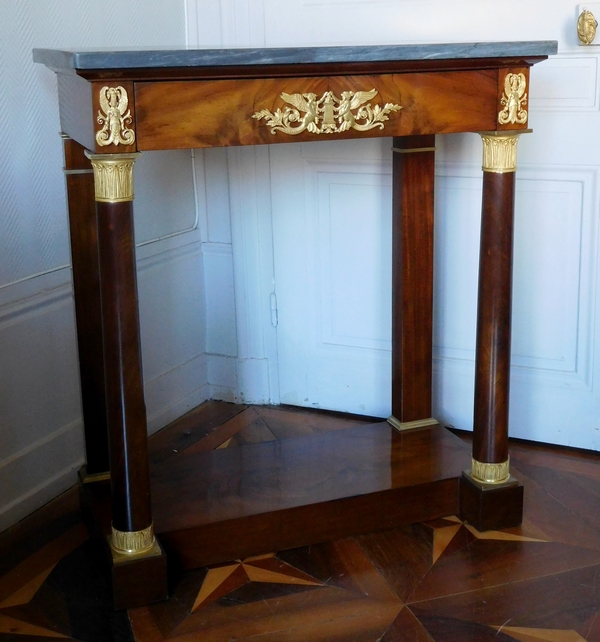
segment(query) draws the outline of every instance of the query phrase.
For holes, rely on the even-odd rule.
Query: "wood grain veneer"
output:
[[[399,422],[411,422],[432,417],[431,401],[432,395],[432,363],[433,341],[432,335],[433,291],[433,225],[434,221],[435,135],[394,138],[392,227],[393,245],[392,272],[392,325],[393,345],[398,347],[392,354],[392,414]],[[418,186],[418,189],[403,189],[406,185]]]
[[[515,172],[501,173],[484,172],[483,183],[483,200],[479,275],[474,418],[473,457],[480,462],[502,463],[508,459],[508,424],[510,365],[512,289],[513,208],[515,193]]]
[[[107,426],[104,357],[103,351],[98,244],[98,232],[94,194],[94,179],[90,162],[84,153],[84,148],[72,139],[64,139],[64,149],[71,249],[72,271],[76,320],[82,407],[84,426],[87,474],[103,473],[110,469]]]
[[[97,202],[98,227],[104,348],[104,361],[107,373],[120,372],[120,376],[106,376],[107,415],[109,432],[113,525],[119,531],[142,531],[152,524],[149,492],[146,412],[143,387],[133,225],[132,201],[115,203]]]
[[[476,71],[377,76],[372,75],[310,78],[267,78],[252,80],[180,81],[168,82],[139,82],[135,84],[135,96],[138,150],[147,150],[244,145],[382,136],[396,136],[496,129],[496,106],[498,90],[498,70],[480,70]],[[320,98],[326,91],[332,91],[339,97],[343,91],[368,91],[374,88],[380,93],[370,102],[382,105],[389,102],[402,105],[402,110],[391,114],[383,129],[376,128],[363,132],[352,130],[332,135],[321,135],[304,132],[297,135],[273,134],[265,122],[251,118],[254,113],[263,109],[274,111],[287,105],[279,96],[283,91],[289,94],[313,92]]]
[[[460,440],[441,428],[421,429],[399,434],[385,422],[312,435],[213,451],[185,454],[151,467],[153,510],[157,532],[168,551],[177,556],[186,568],[333,539],[349,532],[363,533],[454,513],[458,510],[458,483],[456,472],[468,466],[468,454]]]

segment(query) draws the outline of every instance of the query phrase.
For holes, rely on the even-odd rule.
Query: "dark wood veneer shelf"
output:
[[[365,533],[456,513],[458,509],[458,473],[469,466],[469,448],[459,439],[440,426],[398,433],[386,421],[316,434],[205,452],[181,453],[151,465],[152,506],[156,530],[167,551],[187,568],[228,561],[236,557],[260,554],[340,537],[349,529]],[[97,513],[109,531],[107,504]],[[95,502],[104,493],[98,492]]]

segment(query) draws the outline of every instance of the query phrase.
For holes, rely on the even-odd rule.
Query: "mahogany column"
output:
[[[113,575],[116,607],[128,607],[166,597],[166,568],[164,556],[155,539],[152,522],[147,444],[147,427],[142,372],[133,221],[133,165],[138,154],[92,154],[86,152],[94,170],[96,210],[97,214],[107,414],[109,435],[112,506],[112,532],[109,540],[113,562]]]
[[[508,435],[513,241],[516,156],[518,137],[523,131],[509,132],[482,132],[484,173],[479,276],[475,380],[474,425],[472,469],[464,474],[461,483],[461,513],[480,530],[520,525],[522,519],[523,488],[509,474]]]
[[[86,463],[80,474],[83,483],[109,477],[108,439],[106,417],[106,403],[104,385],[104,362],[102,338],[99,267],[98,258],[98,236],[94,195],[94,183],[93,170],[82,146],[63,134],[66,181],[71,245],[72,271],[77,333],[83,419],[85,439]]]
[[[393,158],[393,214],[392,231],[393,247],[392,270],[392,415],[387,421],[399,430],[438,424],[431,416],[432,376],[432,336],[434,181],[435,135],[394,137]]]

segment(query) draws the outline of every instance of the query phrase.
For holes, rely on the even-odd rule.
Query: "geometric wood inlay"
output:
[[[600,640],[600,605],[594,587],[600,586],[600,519],[596,515],[600,493],[600,458],[597,454],[563,453],[542,446],[514,445],[512,460],[523,464],[529,480],[529,501],[522,527],[482,533],[452,516],[350,538],[227,562],[222,565],[184,572],[168,601],[115,614],[109,593],[96,576],[100,547],[84,542],[87,534],[79,525],[21,560],[3,563],[7,570],[0,579],[0,638],[17,640],[72,637],[81,642],[130,638],[127,629],[131,624],[138,642],[255,639],[260,642],[350,640],[448,642],[458,640],[540,642],[578,642]],[[152,452],[158,462],[175,450],[214,448],[233,436],[227,450],[236,450],[255,438],[283,440],[310,432],[326,432],[343,427],[346,420],[309,411],[257,407],[246,413],[220,404],[198,422],[199,434],[184,434],[195,428],[188,416],[182,429],[172,430],[164,441],[165,450]]]
[[[465,526],[477,539],[485,540],[508,541],[537,542],[546,542],[549,540],[537,539],[500,531],[487,531],[481,532],[477,530],[472,526],[466,523]]]
[[[68,637],[60,633],[37,626],[36,625],[18,620],[0,613],[0,633],[4,633],[16,635],[26,635],[43,637],[62,638]]]
[[[0,604],[0,608],[5,608],[29,603],[56,565],[55,563],[22,587]]]
[[[433,563],[435,563],[439,558],[450,543],[458,531],[461,527],[461,524],[449,526],[435,529],[434,533],[433,550]]]
[[[214,568],[209,570],[198,595],[192,608],[192,613],[226,581],[240,565],[238,564],[237,564]]]
[[[267,554],[248,558],[231,565],[221,566],[209,569],[192,608],[193,613],[202,605],[214,601],[243,586],[249,582],[314,586],[322,586],[323,584],[305,573],[280,560],[275,558],[275,554]]]
[[[545,542],[549,541],[501,531],[488,531],[480,532],[468,523],[463,523],[457,516],[444,517],[443,522],[453,522],[453,525],[441,526],[433,526],[434,531],[433,536],[433,563],[434,565],[452,541],[463,525],[476,539],[481,540],[508,541],[535,542]]]
[[[286,574],[248,565],[243,565],[246,572],[250,580],[256,582],[268,582],[286,584],[293,584],[319,586],[323,584],[319,582],[308,580]]]
[[[571,630],[561,630],[539,629],[520,627],[492,627],[509,634],[521,642],[586,642],[584,638],[575,631]]]

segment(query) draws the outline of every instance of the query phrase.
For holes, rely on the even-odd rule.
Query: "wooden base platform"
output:
[[[522,527],[484,534],[452,517],[268,555],[227,565],[187,571],[174,583],[168,601],[123,612],[113,612],[110,580],[99,543],[87,540],[85,530],[78,522],[77,494],[69,492],[0,535],[0,638],[3,642],[66,641],[175,642],[236,640],[240,642],[425,641],[447,642],[586,641],[600,641],[600,601],[593,588],[600,575],[600,454],[512,441],[511,460],[515,477],[527,483],[525,517]],[[232,449],[247,439],[275,438],[258,419],[257,408],[246,409],[234,428],[245,425],[227,445]],[[292,409],[267,409],[287,424],[310,430],[309,420],[299,423],[304,414]],[[219,429],[208,436],[221,439]]]
[[[151,452],[152,506],[156,531],[171,560],[178,560],[180,568],[187,569],[394,527],[459,513],[459,478],[470,461],[469,450],[463,442],[439,425],[400,433],[385,422],[361,424],[348,418],[348,428],[201,452],[186,429],[163,446],[163,453]],[[107,526],[108,488],[101,484],[86,485],[95,515]],[[216,408],[230,419],[236,406],[219,403]],[[181,441],[187,432],[187,450],[169,447]],[[344,426],[344,419],[337,419],[339,428]]]

